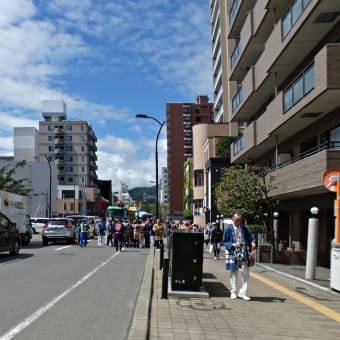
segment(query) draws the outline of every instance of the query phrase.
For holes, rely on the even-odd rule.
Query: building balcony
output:
[[[324,186],[322,182],[322,175],[325,170],[332,168],[340,168],[340,150],[329,150],[329,149],[320,151],[316,148],[315,153],[308,155],[300,155],[301,159],[291,160],[291,163],[287,163],[280,168],[271,172],[271,174],[275,179],[274,181],[275,189],[270,192],[270,196],[279,197],[279,198],[303,196],[324,193],[328,191]]]
[[[65,164],[65,160],[60,158],[56,158],[55,161],[55,165],[57,166],[64,165]]]
[[[240,44],[238,59],[235,54],[232,65],[233,66],[230,72],[230,81],[242,81],[246,73],[252,65],[254,65],[264,49],[264,45],[270,35],[273,28],[273,14],[271,9],[268,5],[268,0],[260,0],[256,2],[255,7],[246,14],[245,21],[241,30],[239,38]],[[275,12],[278,17],[287,10],[287,2],[283,1],[275,2]]]
[[[65,143],[64,138],[65,137],[58,137],[56,136],[54,140],[54,144],[57,145],[63,145]]]
[[[228,23],[229,21],[229,26],[228,37],[231,39],[237,38],[239,35],[246,17],[249,10],[251,10],[254,4],[254,0],[233,0],[233,1],[229,10],[228,16],[229,18]]]
[[[326,35],[334,26],[337,22],[335,14],[339,12],[339,7],[337,2],[330,0],[311,0],[289,32],[284,36],[284,30],[282,20],[275,26],[271,34],[265,44],[263,52],[254,66],[251,66],[247,74],[242,82],[243,94],[243,101],[233,113],[232,121],[246,121],[250,119],[257,110],[265,104],[271,97],[275,91],[272,84],[276,84],[276,88],[280,88],[286,80],[288,75],[293,73],[297,65],[301,64]],[[243,65],[240,63],[238,67],[245,67],[250,65]],[[313,39],[309,39],[312,35]]]
[[[298,133],[328,114],[339,106],[340,86],[340,60],[338,57],[340,54],[340,44],[326,45],[316,56],[314,61],[313,70],[314,76],[308,80],[313,82],[311,85],[304,76],[307,73],[302,73],[292,85],[288,87],[288,91],[280,92],[272,102],[267,107],[263,114],[245,128],[243,136],[243,148],[236,153],[232,154],[231,161],[238,163],[246,162],[246,160],[256,159],[272,149],[274,144],[279,144]],[[302,88],[302,96],[297,100],[290,103],[287,110],[287,101],[286,96],[291,87],[297,85],[302,79],[305,88],[307,85],[312,89],[305,93]]]
[[[55,127],[54,132],[54,134],[64,134],[65,132],[64,128],[62,127]]]

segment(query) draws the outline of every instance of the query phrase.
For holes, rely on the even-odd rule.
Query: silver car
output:
[[[42,239],[43,245],[47,246],[49,241],[67,241],[71,243],[75,243],[76,237],[76,227],[73,219],[67,218],[52,218],[48,220],[47,225],[43,227],[42,234]]]

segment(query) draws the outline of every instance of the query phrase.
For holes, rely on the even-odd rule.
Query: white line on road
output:
[[[64,246],[59,248],[53,249],[56,251],[68,248],[72,247],[72,245],[67,245],[69,246]]]
[[[50,309],[58,302],[63,298],[69,294],[87,280],[116,256],[121,252],[117,252],[105,261],[99,265],[93,270],[83,277],[73,285],[51,301],[33,313],[27,318],[0,337],[1,340],[9,340],[11,339],[22,331]]]

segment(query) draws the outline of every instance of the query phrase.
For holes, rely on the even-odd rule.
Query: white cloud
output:
[[[1,155],[10,152],[13,126],[38,126],[38,121],[42,119],[41,102],[47,99],[65,100],[69,119],[82,119],[90,122],[98,138],[98,173],[100,178],[126,182],[130,188],[153,181],[155,175],[154,156],[157,125],[145,125],[135,119],[138,103],[127,101],[116,105],[115,94],[119,89],[125,71],[139,72],[137,76],[155,92],[155,101],[159,100],[156,96],[186,97],[193,100],[198,95],[210,95],[212,89],[210,58],[209,5],[206,0],[145,0],[141,1],[129,0],[49,0],[9,0],[0,2],[0,86],[0,120]],[[159,166],[166,166],[166,137],[164,128],[159,141]],[[76,83],[77,77],[96,84],[86,91],[89,84]],[[127,90],[132,99],[135,95],[133,87]],[[89,76],[82,78],[83,73]]]

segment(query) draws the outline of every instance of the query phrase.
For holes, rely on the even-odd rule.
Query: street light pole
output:
[[[48,216],[46,217],[51,218],[51,187],[52,177],[52,173],[51,166],[49,158],[45,155],[46,160],[48,161],[49,167],[49,201],[48,212]]]
[[[155,168],[156,184],[156,219],[158,219],[159,215],[159,192],[158,165],[158,141],[160,133],[162,128],[165,123],[165,121],[164,121],[161,123],[157,118],[143,114],[136,114],[136,118],[138,118],[151,119],[155,121],[159,124],[159,128],[157,133],[155,145],[155,164],[156,170]]]

